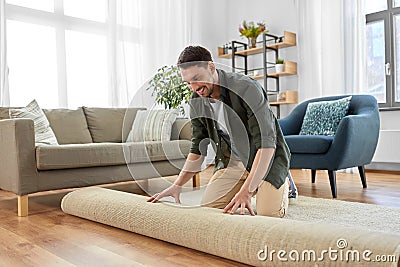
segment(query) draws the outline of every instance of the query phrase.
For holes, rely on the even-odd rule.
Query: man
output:
[[[283,217],[287,211],[288,205],[289,182],[288,175],[290,154],[277,120],[270,108],[265,92],[258,82],[244,75],[236,73],[228,73],[215,67],[210,52],[205,48],[198,46],[190,46],[185,48],[179,56],[178,63],[183,80],[187,83],[193,92],[190,102],[190,113],[192,128],[192,143],[190,151],[184,166],[173,185],[163,191],[152,196],[148,201],[155,202],[164,197],[169,196],[174,197],[176,202],[180,204],[181,187],[199,171],[206,155],[208,143],[212,143],[216,151],[215,167],[213,175],[205,191],[202,201],[202,206],[223,208],[223,212],[233,214],[239,209],[241,214],[245,214],[245,208],[252,215],[256,215],[251,206],[251,197],[256,193],[256,210],[258,215],[278,217]]]

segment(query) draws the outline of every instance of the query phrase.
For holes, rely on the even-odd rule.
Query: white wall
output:
[[[367,168],[376,169],[381,169],[399,171],[400,169],[400,111],[381,111],[380,114],[381,129],[380,136],[377,149],[373,159],[371,166],[367,166]]]
[[[192,4],[192,35],[191,37],[193,45],[200,45],[210,50],[214,60],[217,59],[217,49],[218,45],[226,41],[228,37],[227,33],[228,23],[228,18],[226,10],[228,0],[189,0]]]

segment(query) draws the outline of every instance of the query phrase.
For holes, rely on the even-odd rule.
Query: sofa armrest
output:
[[[172,127],[171,140],[179,140],[177,139],[184,140],[191,140],[191,136],[192,136],[190,119],[184,118],[177,118]]]
[[[34,128],[33,120],[29,119],[6,119],[4,120],[0,120],[0,161],[2,164],[2,169],[0,173],[0,188],[21,195],[26,191],[25,188],[36,187],[36,179],[37,173],[35,161],[35,151]]]

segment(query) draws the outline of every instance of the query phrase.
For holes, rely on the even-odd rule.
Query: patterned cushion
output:
[[[53,131],[50,127],[49,123],[44,113],[35,100],[34,100],[24,108],[14,109],[9,109],[10,118],[26,118],[34,120],[35,143],[40,144],[59,145]]]
[[[304,115],[303,123],[301,128],[300,135],[321,135],[334,136],[336,132],[338,126],[343,117],[347,114],[349,107],[351,96],[332,101],[323,101],[311,103],[308,104],[305,116]]]
[[[179,111],[175,109],[170,110],[138,110],[131,130],[126,141],[129,142],[156,141],[169,141],[171,137],[172,126],[175,121]]]

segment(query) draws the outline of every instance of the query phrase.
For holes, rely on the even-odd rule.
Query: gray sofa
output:
[[[124,142],[132,125],[138,109],[98,108],[91,108],[83,107],[75,110],[63,109],[44,110],[58,141],[59,145],[35,145],[33,120],[27,119],[9,119],[8,108],[0,107],[0,163],[0,189],[14,192],[18,197],[18,216],[28,216],[28,195],[37,192],[110,183],[145,179],[178,174],[189,152],[191,133],[189,119],[177,119],[172,128],[171,141],[138,143],[128,143]],[[198,175],[193,180],[194,187],[198,182]]]

